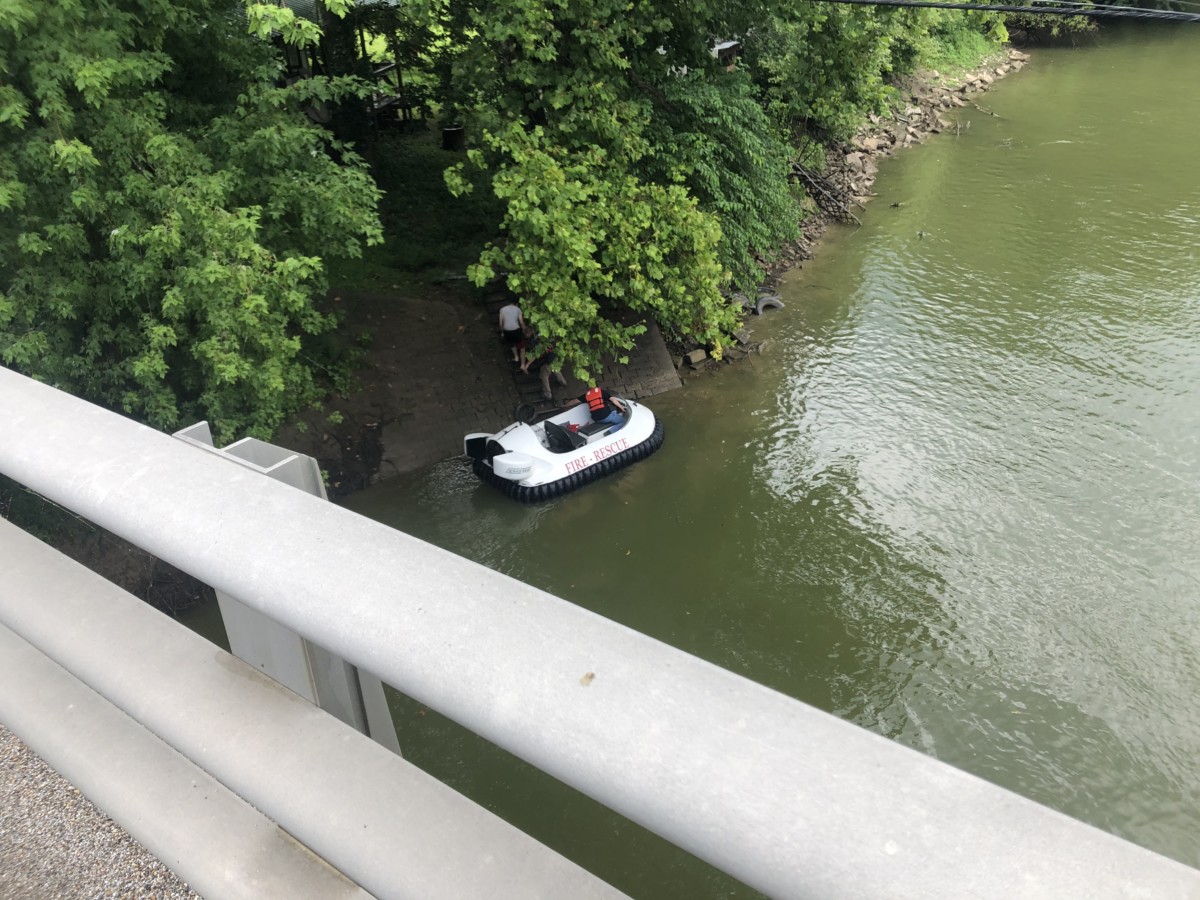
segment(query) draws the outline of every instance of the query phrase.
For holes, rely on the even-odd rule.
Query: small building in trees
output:
[[[736,61],[742,45],[740,41],[734,40],[722,40],[714,43],[710,50],[710,54],[728,71],[732,71],[736,66]]]
[[[329,15],[320,0],[280,0],[296,16],[317,23],[323,31],[318,45],[299,47],[278,41],[285,63],[285,78],[288,84],[316,75],[356,75],[376,85],[366,104],[373,126],[381,127],[423,119],[429,115],[429,92],[415,79],[406,76],[423,44],[422,37],[407,18],[399,0],[359,0],[344,18]],[[331,117],[327,115],[319,121],[328,122]]]

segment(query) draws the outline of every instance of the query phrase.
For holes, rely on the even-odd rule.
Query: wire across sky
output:
[[[957,2],[950,0],[819,0],[823,2],[859,5],[934,8],[1066,16],[1084,16],[1098,18],[1136,18],[1173,21],[1200,22],[1200,12],[1190,12],[1179,10],[1151,9],[1112,5],[1096,5],[1065,0],[1053,4],[1023,5],[987,3]]]

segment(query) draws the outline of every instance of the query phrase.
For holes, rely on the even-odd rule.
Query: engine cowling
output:
[[[534,472],[534,459],[524,454],[512,452],[495,455],[491,462],[493,470],[496,475],[511,481],[520,482],[528,479]]]

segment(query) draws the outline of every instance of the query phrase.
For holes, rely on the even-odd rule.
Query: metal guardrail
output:
[[[9,523],[0,520],[0,720],[208,899],[366,897],[459,900],[464,897],[614,900],[623,895],[326,712]]]
[[[773,897],[863,897],[1200,897],[1200,872],[1100,831],[526,585],[365,518],[249,473],[171,438],[0,368],[0,471],[246,603],[511,752]],[[265,564],[257,549],[265,543],[288,564]]]
[[[315,855],[218,780],[158,738],[7,627],[0,624],[0,719],[44,760],[202,896],[211,900],[258,900],[275,897],[367,900],[372,896]],[[186,705],[186,698],[175,697],[178,704]]]

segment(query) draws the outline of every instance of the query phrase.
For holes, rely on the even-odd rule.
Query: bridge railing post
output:
[[[232,653],[319,707],[398,754],[401,750],[380,678],[359,669],[223,591],[215,591]],[[223,448],[216,448],[207,422],[200,422],[174,433],[175,437],[320,498],[328,500],[320,470],[315,459],[254,438],[245,438]],[[271,554],[269,536],[264,535],[262,554]]]

